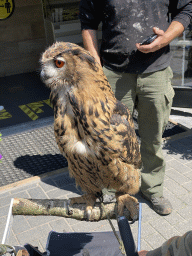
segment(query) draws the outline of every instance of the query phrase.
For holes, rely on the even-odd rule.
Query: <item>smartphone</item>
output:
[[[139,45],[147,45],[153,42],[157,37],[157,35],[155,34],[153,34],[143,40],[141,44]]]

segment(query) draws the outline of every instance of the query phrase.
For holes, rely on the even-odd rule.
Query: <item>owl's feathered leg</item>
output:
[[[71,200],[70,205],[72,205],[76,203],[77,204],[86,204],[86,211],[87,219],[90,220],[90,218],[92,210],[97,198],[94,194],[85,194],[79,197],[75,197],[70,199]]]
[[[138,219],[139,209],[139,204],[138,200],[134,197],[130,196],[129,194],[125,194],[120,192],[116,192],[116,198],[118,206],[118,214],[119,216],[123,216],[124,214],[124,207],[126,207],[130,212],[130,213],[132,220],[136,220]]]

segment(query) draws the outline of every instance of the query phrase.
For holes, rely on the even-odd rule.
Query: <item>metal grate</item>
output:
[[[48,126],[30,131],[8,136],[3,138],[1,142],[1,147],[2,163],[0,163],[0,187],[34,176],[38,175],[59,169],[67,166],[67,160],[61,155],[57,145],[55,139],[53,131],[53,124]]]

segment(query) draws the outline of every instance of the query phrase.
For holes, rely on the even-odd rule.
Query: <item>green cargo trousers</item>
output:
[[[108,79],[116,98],[127,106],[132,114],[134,109],[136,98],[137,98],[138,123],[139,127],[139,133],[141,140],[141,156],[143,164],[143,168],[141,172],[141,191],[149,198],[153,195],[160,198],[163,194],[163,186],[165,170],[165,162],[162,150],[162,135],[166,125],[168,122],[174,95],[174,91],[171,82],[173,75],[173,73],[170,67],[168,67],[162,70],[151,73],[141,74],[135,74],[114,72],[103,67],[103,70]]]

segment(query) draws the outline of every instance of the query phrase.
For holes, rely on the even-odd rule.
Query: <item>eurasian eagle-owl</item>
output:
[[[138,202],[136,198],[130,195],[135,195],[139,189],[139,183],[141,159],[137,138],[135,133],[134,124],[130,113],[126,106],[124,105],[115,98],[107,79],[103,72],[102,68],[91,55],[88,51],[77,45],[71,43],[57,42],[47,49],[43,54],[41,60],[42,67],[41,76],[42,80],[51,90],[50,99],[53,105],[54,111],[54,130],[57,143],[62,154],[66,157],[70,174],[85,193],[83,196],[72,199],[71,204],[78,203],[87,203],[86,211],[88,219],[97,197],[101,194],[102,188],[115,189],[115,193],[118,205],[118,214],[123,215],[124,205],[130,211],[132,219],[137,218],[137,208]]]

